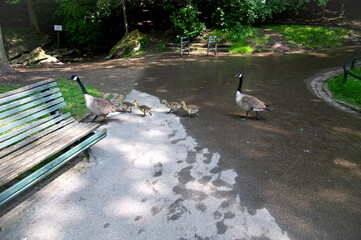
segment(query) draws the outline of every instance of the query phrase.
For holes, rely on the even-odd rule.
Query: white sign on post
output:
[[[54,30],[57,31],[62,31],[62,25],[54,25]]]
[[[54,25],[54,31],[57,31],[58,45],[60,48],[60,41],[59,32],[62,31],[62,25]]]

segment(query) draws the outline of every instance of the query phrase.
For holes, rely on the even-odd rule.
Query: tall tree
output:
[[[11,73],[15,72],[15,71],[9,64],[7,57],[3,40],[2,32],[1,28],[1,24],[0,27],[0,73]]]
[[[123,7],[122,5],[123,11],[123,15],[125,30],[125,35],[129,34],[128,33],[128,24],[126,10],[125,0],[123,0]]]
[[[26,0],[26,3],[27,7],[30,20],[31,26],[33,26],[38,33],[41,33],[36,16],[33,5],[33,0]]]

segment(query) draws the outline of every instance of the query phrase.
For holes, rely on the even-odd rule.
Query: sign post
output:
[[[57,33],[58,45],[60,48],[60,41],[59,32],[62,31],[62,25],[54,25],[54,31],[58,32]]]

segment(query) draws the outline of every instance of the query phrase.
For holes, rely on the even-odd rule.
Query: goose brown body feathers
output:
[[[76,81],[79,85],[80,86],[83,93],[86,105],[89,111],[90,111],[95,115],[98,117],[101,116],[104,118],[106,124],[107,122],[106,116],[112,113],[115,113],[124,112],[124,109],[113,105],[110,101],[101,98],[97,98],[90,95],[86,90],[80,79],[77,75],[73,75],[70,79]]]
[[[235,100],[237,104],[241,109],[246,111],[246,117],[241,120],[244,120],[248,118],[248,113],[253,110],[256,114],[256,120],[258,120],[259,116],[258,112],[261,111],[271,111],[268,105],[267,105],[262,101],[255,97],[250,95],[243,94],[241,88],[242,87],[243,75],[239,73],[235,75],[235,77],[239,77],[239,85],[236,94],[236,98]]]

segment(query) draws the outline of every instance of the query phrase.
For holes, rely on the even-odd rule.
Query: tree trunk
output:
[[[14,69],[10,67],[7,57],[3,40],[1,28],[1,24],[0,27],[0,72],[1,74],[6,73],[12,73],[16,71]]]
[[[341,6],[340,14],[343,14],[344,8],[344,6],[345,0],[343,0]]]
[[[35,28],[36,31],[40,34],[41,34],[41,31],[40,31],[38,23],[33,6],[33,4],[32,0],[26,0],[26,3],[27,7],[30,20],[31,26]]]
[[[123,0],[123,15],[125,30],[125,35],[129,34],[128,33],[128,25],[126,11],[125,0]]]

